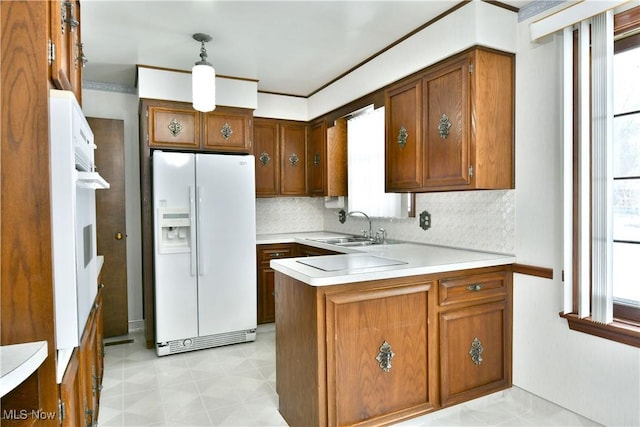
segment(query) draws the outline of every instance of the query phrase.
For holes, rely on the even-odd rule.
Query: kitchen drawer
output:
[[[294,246],[291,244],[270,244],[268,245],[258,245],[257,255],[258,261],[260,263],[264,262],[268,263],[271,259],[289,258],[295,256],[294,250]]]
[[[497,271],[488,273],[442,279],[439,282],[439,302],[440,306],[445,306],[462,302],[472,302],[498,296],[504,296],[507,292],[507,272],[503,271]]]

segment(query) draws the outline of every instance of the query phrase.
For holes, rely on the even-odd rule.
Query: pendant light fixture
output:
[[[193,108],[198,111],[205,112],[213,111],[216,107],[215,98],[215,70],[212,65],[207,60],[207,54],[204,43],[213,40],[209,34],[197,33],[192,36],[195,40],[201,43],[200,56],[200,61],[196,62],[192,70],[192,100]]]

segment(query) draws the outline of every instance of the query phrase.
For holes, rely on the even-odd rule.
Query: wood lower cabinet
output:
[[[512,278],[509,272],[502,270],[495,270],[484,273],[465,275],[441,279],[439,283],[440,301],[439,323],[440,327],[439,343],[440,361],[440,399],[443,407],[469,400],[491,392],[509,387],[511,383],[511,361],[512,329],[511,296]]]
[[[399,286],[349,291],[326,295],[327,377],[327,401],[328,425],[337,426],[353,425],[364,422],[380,423],[430,411],[437,400],[433,357],[430,365],[429,354],[434,345],[429,330],[434,313],[433,282],[417,280]]]
[[[97,425],[100,397],[104,368],[104,347],[102,327],[102,292],[100,288],[93,308],[89,316],[79,347],[75,348],[59,387],[60,403],[62,410],[60,417],[62,426],[74,427],[82,425],[90,426]]]
[[[511,386],[511,343],[512,271],[510,265],[444,273],[337,285],[313,287],[279,272],[275,272],[276,330],[276,390],[279,396],[279,411],[290,426],[388,425]]]
[[[294,244],[270,244],[266,245],[257,245],[257,252],[257,323],[260,324],[275,322],[275,286],[274,271],[269,264],[272,259],[276,259],[287,258],[295,256],[295,248]]]

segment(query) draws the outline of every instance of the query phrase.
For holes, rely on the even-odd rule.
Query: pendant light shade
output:
[[[211,64],[207,60],[207,55],[204,43],[210,41],[211,37],[206,34],[199,33],[192,35],[195,40],[201,42],[201,50],[200,54],[201,60],[195,63],[195,65],[192,69],[192,98],[193,108],[198,111],[205,112],[213,111],[216,107],[215,98],[215,70]]]

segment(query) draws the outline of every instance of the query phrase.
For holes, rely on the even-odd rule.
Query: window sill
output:
[[[607,339],[636,347],[640,348],[640,325],[633,323],[615,319],[612,323],[605,325],[593,322],[590,317],[582,319],[578,317],[576,313],[570,313],[566,314],[560,313],[560,317],[566,318],[570,329]]]

